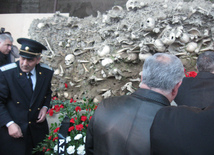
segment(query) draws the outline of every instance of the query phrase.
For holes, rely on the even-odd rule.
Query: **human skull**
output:
[[[183,33],[180,37],[179,40],[183,43],[188,43],[190,39],[188,34],[187,33]]]
[[[75,58],[73,54],[68,54],[65,58],[65,63],[67,66],[73,63]]]
[[[128,0],[126,4],[126,7],[128,11],[132,10],[136,10],[143,7],[145,5],[144,2],[143,2],[140,0]]]
[[[150,17],[148,18],[147,19],[147,20],[142,23],[143,29],[143,30],[148,31],[152,31],[155,27],[155,19]]]
[[[40,29],[42,28],[46,25],[44,23],[40,23],[36,26]]]
[[[191,42],[187,44],[186,47],[186,51],[190,52],[190,53],[195,51],[198,45],[198,44],[194,42]]]
[[[101,49],[97,51],[99,52],[97,52],[99,56],[104,56],[110,53],[110,46],[106,45],[105,44],[102,48],[101,46]]]
[[[162,37],[161,40],[165,45],[170,45],[175,42],[176,38],[175,33],[174,32],[166,31]]]
[[[154,43],[154,48],[159,52],[164,52],[166,48],[165,47],[163,43],[160,39],[156,39]]]
[[[107,66],[113,63],[113,60],[110,58],[106,58],[101,61],[102,66]]]
[[[145,59],[153,55],[150,53],[139,53],[139,58],[141,61],[145,61]]]

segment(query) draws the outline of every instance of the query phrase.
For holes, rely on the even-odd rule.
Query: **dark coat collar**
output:
[[[214,78],[214,74],[213,74],[209,72],[199,72],[195,78]]]
[[[162,105],[169,106],[170,104],[169,100],[164,96],[161,94],[151,90],[147,89],[140,88],[131,95],[133,95],[139,98],[143,98],[147,100],[154,101],[154,103],[156,103]]]

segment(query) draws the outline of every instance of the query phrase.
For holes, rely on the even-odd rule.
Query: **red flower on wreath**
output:
[[[81,121],[85,122],[87,120],[87,116],[83,116],[85,115],[81,116]]]
[[[83,128],[83,124],[80,124],[75,126],[76,130],[77,130],[81,131],[84,127]]]
[[[57,100],[59,99],[55,96],[51,99],[53,100]]]
[[[64,108],[64,105],[62,104],[61,103],[60,108]]]
[[[90,116],[89,120],[91,120],[92,116]]]
[[[52,136],[49,136],[48,139],[51,140],[52,138]]]
[[[60,106],[59,105],[55,105],[54,108],[56,112],[59,112],[60,110]]]
[[[186,77],[196,77],[197,76],[197,72],[193,71],[189,71],[191,72],[186,72],[185,76],[186,74]]]
[[[185,77],[196,77],[197,76],[197,72],[193,71],[186,72],[186,69],[184,67],[184,71]]]
[[[75,122],[74,118],[71,118],[70,122],[72,123],[76,123]]]
[[[50,109],[49,111],[49,115],[52,116],[53,116],[54,112],[53,113],[53,109]]]
[[[67,87],[68,89],[68,87],[67,83],[64,83],[66,89]]]
[[[75,129],[74,126],[70,126],[72,127],[69,127],[68,131],[70,132]]]
[[[71,98],[70,101],[71,104],[73,102],[73,98]]]
[[[58,132],[60,128],[58,126],[54,131],[54,133]]]
[[[78,110],[81,111],[81,109],[78,105],[75,109],[76,112],[78,112]]]
[[[53,141],[57,140],[58,138],[59,137],[55,137],[54,139],[53,137]]]

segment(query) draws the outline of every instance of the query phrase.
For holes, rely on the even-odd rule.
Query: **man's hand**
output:
[[[15,123],[11,124],[8,128],[8,132],[10,136],[14,138],[18,138],[23,137],[23,135],[20,127],[18,127],[20,126]]]
[[[37,123],[40,123],[44,121],[46,117],[47,109],[48,108],[44,107],[40,110],[38,117]]]

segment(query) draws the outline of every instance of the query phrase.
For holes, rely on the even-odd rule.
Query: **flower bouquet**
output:
[[[193,71],[189,71],[187,72],[184,68],[185,77],[193,77],[193,78],[197,76],[197,72]]]
[[[69,127],[67,132],[66,143],[66,149],[65,154],[82,155],[86,154],[85,153],[85,145],[86,133],[88,125],[89,122],[93,115],[95,110],[97,107],[97,105],[93,103],[91,99],[85,100],[87,99],[82,99],[84,100],[80,102],[76,102],[74,99],[63,101],[59,100],[55,97],[53,97],[51,103],[52,107],[48,112],[49,115],[53,117],[54,113],[59,113],[59,122],[61,123],[52,123],[51,125],[49,134],[46,137],[43,142],[39,143],[35,149],[34,147],[33,153],[37,152],[42,151],[47,155],[53,155],[58,154],[58,135],[60,128],[60,126],[65,117],[69,118],[70,122],[69,123]]]

